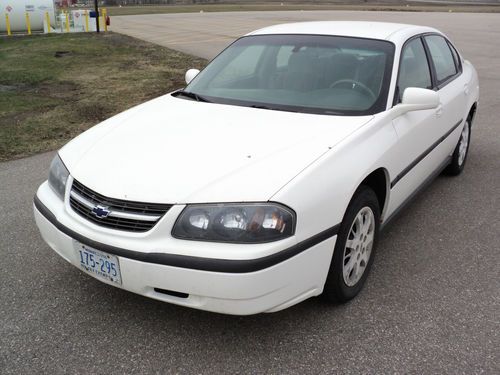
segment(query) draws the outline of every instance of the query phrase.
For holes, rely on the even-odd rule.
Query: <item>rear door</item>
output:
[[[434,74],[435,88],[439,93],[441,104],[438,113],[439,126],[442,131],[441,137],[445,137],[440,145],[436,149],[437,156],[442,159],[446,158],[447,154],[452,152],[458,142],[467,111],[467,96],[469,93],[469,89],[467,85],[467,80],[462,73],[462,68],[460,59],[454,47],[443,36],[433,34],[424,36],[424,41],[427,47],[431,60],[431,67]]]

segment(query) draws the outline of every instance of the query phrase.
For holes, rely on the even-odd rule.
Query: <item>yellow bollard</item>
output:
[[[6,27],[7,35],[10,36],[11,34],[11,27],[10,23],[9,14],[7,13],[5,14],[6,20]]]
[[[30,17],[28,12],[25,13],[27,29],[28,35],[31,35],[31,28]]]
[[[102,15],[104,27],[104,31],[107,32],[108,30],[107,22],[106,21],[107,11],[104,7],[102,10]]]
[[[67,33],[71,32],[70,31],[69,18],[69,14],[66,10],[65,15],[66,23],[65,28]]]
[[[50,34],[51,32],[51,28],[49,12],[46,12],[45,14],[47,26],[47,33]]]
[[[89,14],[87,10],[85,12],[85,31],[88,32],[89,32]]]

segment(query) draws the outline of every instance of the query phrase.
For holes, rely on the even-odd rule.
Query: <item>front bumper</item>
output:
[[[193,246],[193,254],[199,254],[200,249],[207,248],[207,256],[215,254],[209,250],[214,245],[201,242],[176,240],[166,235],[161,247],[168,250],[159,251],[155,235],[134,236],[116,231],[114,235],[106,229],[100,233],[97,227],[78,218],[74,212],[53,193],[46,182],[39,189],[35,198],[35,219],[44,240],[61,256],[76,267],[81,268],[74,246],[75,240],[102,251],[113,253],[118,256],[121,270],[123,289],[158,300],[214,312],[241,315],[278,311],[322,292],[331,260],[336,237],[331,231],[314,241],[300,243],[283,250],[283,244],[266,244],[267,255],[248,259],[190,256],[183,246]],[[182,255],[171,250],[177,244],[183,251]],[[268,246],[277,246],[270,254]],[[243,245],[247,252],[253,245]],[[176,292],[167,295],[161,290]],[[223,248],[227,245],[217,244]]]

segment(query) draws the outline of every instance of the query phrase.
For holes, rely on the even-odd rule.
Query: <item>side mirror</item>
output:
[[[198,75],[200,71],[197,69],[190,69],[186,72],[185,76],[185,80],[188,85],[197,75]]]
[[[393,119],[408,112],[415,111],[433,109],[438,107],[440,103],[440,99],[438,93],[432,90],[420,88],[410,87],[405,89],[401,103],[392,108],[391,112],[393,112]]]

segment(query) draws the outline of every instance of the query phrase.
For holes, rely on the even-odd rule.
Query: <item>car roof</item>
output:
[[[313,22],[306,22],[282,24],[272,26],[260,29],[246,35],[283,34],[302,34],[325,35],[345,36],[374,39],[389,40],[394,42],[403,41],[413,35],[429,32],[438,32],[437,30],[429,27],[419,26],[407,24],[380,22],[362,21],[317,21]]]

